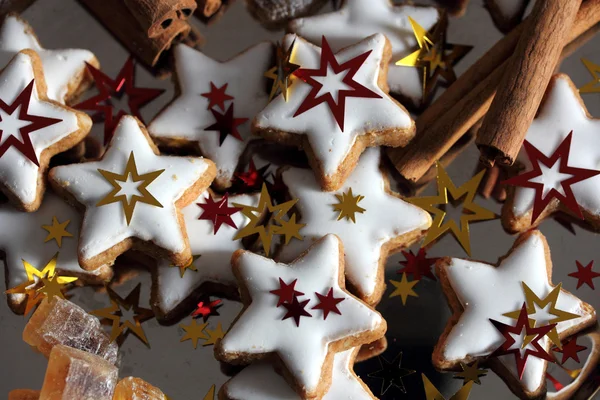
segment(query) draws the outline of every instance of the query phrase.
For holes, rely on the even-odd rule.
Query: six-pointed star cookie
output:
[[[506,257],[501,260],[498,266],[456,258],[442,258],[436,264],[437,274],[454,313],[434,349],[433,364],[440,369],[458,368],[460,362],[469,363],[477,359],[484,359],[504,343],[503,335],[495,328],[490,319],[514,326],[515,320],[508,318],[503,314],[521,308],[526,300],[522,284],[526,284],[539,298],[545,298],[554,288],[551,282],[552,267],[548,245],[543,235],[538,231],[532,231],[519,237]],[[512,391],[528,397],[535,397],[543,391],[547,361],[540,358],[529,357],[521,380],[519,381],[514,356],[506,355],[494,360],[492,367],[508,384]],[[576,314],[581,317],[558,323],[556,327],[561,340],[595,323],[596,315],[594,308],[561,288],[556,304],[556,309]],[[536,321],[536,326],[546,326],[554,316],[544,309],[536,308],[536,313],[528,316]],[[545,337],[540,342],[547,352],[550,347],[549,340]]]
[[[567,75],[560,74],[553,77],[548,87],[545,98],[536,118],[527,132],[526,140],[547,157],[551,156],[568,135],[572,132],[571,143],[567,166],[593,170],[600,169],[598,162],[600,155],[600,119],[594,119],[589,115],[577,90]],[[524,231],[532,227],[532,214],[536,189],[530,188],[518,187],[509,191],[509,196],[502,210],[502,221],[507,230],[514,231]],[[600,229],[600,174],[575,183],[570,186],[585,219],[596,229]],[[558,159],[553,168],[542,168],[543,176],[534,179],[544,185],[544,196],[553,188],[564,194],[561,182],[571,177],[557,171]],[[546,217],[557,211],[566,209],[554,198],[537,219],[534,225],[538,224]],[[518,161],[528,171],[532,171],[532,165],[523,148],[518,157]]]
[[[243,249],[242,241],[233,239],[238,230],[228,226],[222,226],[215,235],[212,221],[198,219],[203,210],[197,205],[205,203],[207,196],[212,193],[208,191],[202,194],[193,202],[182,210],[194,260],[192,264],[195,270],[188,268],[182,274],[179,268],[173,267],[169,260],[161,260],[158,264],[154,277],[154,287],[152,304],[156,316],[159,320],[168,322],[188,311],[195,306],[200,295],[213,289],[221,291],[237,291],[237,283],[231,269],[231,256],[237,249]],[[228,204],[237,203],[257,207],[259,194],[251,195],[234,195],[229,197]],[[242,229],[249,221],[240,211],[230,216],[238,229]]]
[[[28,212],[35,211],[41,204],[46,185],[45,177],[51,157],[76,145],[85,138],[92,125],[91,119],[86,114],[69,108],[47,98],[45,82],[40,60],[37,54],[31,50],[25,50],[16,55],[0,74],[0,189],[15,206]]]
[[[398,95],[403,99],[408,100],[412,106],[417,108],[422,105],[423,95],[423,86],[421,69],[396,66],[395,62],[410,54],[418,45],[410,23],[408,17],[412,18],[428,32],[437,23],[440,17],[440,11],[434,7],[415,6],[409,5],[394,6],[390,0],[346,0],[342,7],[336,11],[319,15],[297,19],[290,23],[289,28],[293,32],[315,44],[320,44],[322,36],[326,37],[334,51],[338,51],[357,42],[366,37],[378,33],[383,33],[391,43],[392,49],[392,61],[389,67],[387,80],[391,93]]]
[[[368,54],[357,72],[347,68],[336,74],[329,65],[322,65],[322,49],[294,35],[285,35],[284,47],[294,44],[292,62],[302,67],[297,72],[326,67],[326,76],[309,78],[323,85],[317,93],[312,86],[298,77],[293,78],[287,102],[280,93],[253,121],[253,131],[270,140],[295,145],[302,145],[307,154],[320,186],[325,190],[337,190],[351,172],[365,147],[384,145],[396,147],[406,145],[415,133],[415,125],[407,111],[381,88],[387,88],[385,72],[390,58],[389,43],[383,34],[375,34],[337,53],[334,57],[339,66]],[[351,71],[356,73],[351,78],[354,85],[363,86],[371,97],[348,97],[359,90],[349,90],[349,85],[343,81],[348,79]],[[296,113],[313,93],[318,98],[327,100],[300,114]],[[341,99],[345,99],[345,106],[342,110],[343,124],[339,124],[330,107],[332,102],[339,106]]]
[[[215,347],[215,355],[219,360],[232,363],[243,363],[264,358],[271,354],[275,354],[296,392],[305,398],[311,398],[328,389],[331,383],[331,371],[333,359],[331,355],[380,338],[386,330],[386,323],[380,314],[347,292],[344,287],[344,272],[343,247],[339,238],[328,234],[290,264],[282,264],[247,251],[237,251],[232,258],[232,266],[240,287],[242,301],[245,307],[226,335]],[[344,299],[336,305],[340,313],[331,313],[323,320],[322,310],[314,309],[319,303],[315,293],[328,293],[331,289],[335,298]],[[271,292],[279,288],[280,280],[289,283],[295,280],[295,290],[304,294],[293,298],[293,302],[277,307],[279,297]],[[299,326],[292,318],[286,319],[294,311],[303,311],[294,315],[300,319]]]
[[[380,167],[381,151],[375,147],[363,153],[355,169],[342,187],[335,192],[322,192],[310,170],[291,168],[283,171],[281,175],[291,197],[299,199],[297,206],[302,222],[306,224],[303,230],[304,241],[294,240],[284,247],[278,258],[285,262],[291,260],[302,252],[314,241],[329,233],[334,233],[341,238],[345,248],[345,270],[346,278],[361,299],[370,304],[375,304],[380,300],[384,290],[384,268],[388,254],[408,246],[421,237],[424,232],[431,224],[431,216],[421,209],[404,201],[397,195],[390,191],[387,179]],[[364,213],[356,215],[356,223],[346,219],[338,220],[337,215],[332,206],[336,199],[334,194],[342,194],[350,189],[357,195],[365,196],[358,204],[365,209]]]
[[[228,400],[302,400],[275,370],[270,363],[263,361],[251,365],[244,369],[233,378],[224,384],[220,391],[220,398]],[[338,353],[334,356],[332,377],[332,384],[329,390],[321,399],[326,400],[340,400],[344,399],[361,400],[369,400],[376,399],[361,379],[354,373],[353,368],[358,348],[355,348]],[[270,383],[265,386],[265,382]]]
[[[180,209],[189,204],[210,185],[216,173],[214,163],[206,158],[161,156],[144,128],[136,118],[128,116],[121,119],[106,152],[100,161],[55,167],[50,172],[50,181],[57,192],[63,194],[85,209],[79,244],[79,262],[84,269],[93,269],[105,263],[112,263],[116,257],[132,247],[140,249],[156,257],[166,256],[176,265],[185,265],[192,257]]]
[[[42,47],[32,29],[26,21],[14,15],[9,15],[4,20],[0,29],[0,67],[4,67],[17,52],[26,49],[31,49],[38,53],[43,65],[43,70],[48,88],[48,98],[63,103],[75,98],[87,88],[91,82],[91,78],[86,72],[86,62],[98,68],[99,63],[94,54],[88,50],[80,49],[67,49],[47,50]]]
[[[214,184],[221,189],[231,186],[233,176],[242,155],[249,141],[253,140],[250,130],[250,120],[268,104],[268,96],[265,89],[266,81],[264,74],[270,66],[273,50],[271,43],[264,42],[250,48],[236,57],[224,63],[218,62],[198,51],[184,45],[178,45],[174,51],[179,95],[158,114],[148,127],[150,134],[162,146],[198,146],[201,153],[215,162],[218,172]],[[219,132],[205,129],[216,123],[213,111],[224,115],[233,103],[234,118],[244,118],[249,120],[236,127],[243,141],[228,135],[221,145]],[[211,100],[211,91],[223,90],[226,96],[218,92],[213,93],[223,100],[216,104]]]

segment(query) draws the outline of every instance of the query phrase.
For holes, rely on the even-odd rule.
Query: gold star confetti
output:
[[[581,60],[593,78],[593,80],[587,83],[579,89],[579,93],[600,93],[600,65],[595,64],[590,61],[591,60],[583,59]]]
[[[164,169],[150,172],[139,176],[133,151],[131,152],[124,172],[121,174],[99,169],[98,170],[107,181],[113,186],[113,190],[99,202],[96,205],[97,207],[107,205],[112,203],[121,202],[128,226],[129,225],[136,205],[139,201],[157,207],[163,207],[153,195],[148,191],[147,187],[159,176],[164,172]],[[123,188],[119,182],[128,183],[131,175],[131,181],[138,184],[136,188],[138,193],[133,195],[123,194],[119,194]]]
[[[208,392],[207,393],[204,397],[203,400],[214,400],[215,392],[215,385],[212,385]]]
[[[222,324],[219,322],[216,329],[213,330],[209,329],[205,329],[206,334],[210,337],[204,341],[203,346],[205,346],[214,345],[218,339],[222,339],[223,338],[225,334],[223,330],[222,329]]]
[[[472,222],[495,219],[496,215],[491,211],[480,206],[474,202],[477,190],[486,171],[482,171],[467,182],[458,188],[454,185],[447,173],[439,163],[437,165],[437,179],[438,195],[418,198],[412,198],[405,200],[431,213],[434,217],[431,228],[428,231],[422,247],[426,246],[447,232],[451,232],[461,245],[468,255],[471,255],[469,225]],[[460,227],[453,219],[445,221],[447,213],[445,210],[434,206],[435,205],[455,205],[459,200],[462,204],[463,210],[460,220]],[[464,210],[470,211],[466,214]]]
[[[62,237],[72,237],[73,235],[69,232],[68,232],[66,228],[70,222],[70,220],[66,220],[65,222],[61,223],[57,220],[56,216],[53,216],[52,225],[42,225],[41,227],[47,231],[48,231],[48,234],[44,241],[44,243],[54,239],[56,241],[59,248],[62,247]]]
[[[300,235],[300,229],[307,225],[305,224],[296,223],[296,214],[292,214],[288,221],[279,218],[279,223],[282,225],[276,230],[276,234],[285,235],[285,244],[287,245],[292,238],[296,238],[302,241],[302,235]]]
[[[286,102],[288,98],[288,92],[292,75],[301,66],[291,63],[295,46],[295,39],[288,49],[284,49],[282,43],[277,43],[277,64],[263,75],[270,79],[274,80],[269,97],[269,102],[280,92],[281,92]]]
[[[346,218],[346,220],[352,220],[352,222],[356,223],[355,217],[355,213],[363,213],[367,210],[357,204],[365,197],[361,195],[354,196],[352,192],[352,188],[349,188],[347,192],[341,194],[334,194],[339,203],[333,204],[334,211],[339,212],[337,220],[341,220],[342,218]]]
[[[196,319],[192,319],[191,324],[189,325],[180,324],[180,327],[187,333],[181,338],[180,343],[188,340],[192,340],[194,349],[198,348],[197,347],[197,343],[199,339],[206,340],[210,338],[202,331],[207,327],[208,323],[204,323],[199,326]]]
[[[41,278],[41,287],[37,289],[37,292],[42,294],[50,300],[56,296],[65,299],[64,292],[65,288],[63,287],[64,283],[59,283],[59,277],[63,282],[67,281],[70,283],[75,281],[78,279],[75,277],[62,277],[56,274],[54,276],[45,278]]]
[[[546,309],[546,313],[556,316],[547,322],[547,324],[556,324],[580,317],[580,315],[575,314],[564,311],[557,308],[557,302],[561,291],[562,283],[559,283],[544,299],[540,299],[528,286],[524,281],[522,285],[526,300],[526,306],[528,315],[536,314],[537,309]],[[555,326],[547,335],[550,340],[561,350],[562,346]],[[510,318],[518,319],[521,310],[503,314],[503,315]],[[529,323],[531,327],[536,327],[536,320],[529,317]],[[531,342],[532,338],[527,338],[524,342],[525,346]]]
[[[112,305],[103,309],[93,311],[89,314],[112,321],[112,326],[110,340],[113,341],[120,337],[124,340],[125,336],[124,334],[130,331],[144,343],[149,346],[149,344],[141,324],[155,316],[151,310],[139,307],[139,301],[141,284],[139,284],[123,299],[109,287],[106,288]],[[125,317],[125,322],[121,322],[122,317]]]
[[[446,400],[439,391],[429,380],[423,373],[422,378],[426,396],[426,400]],[[451,397],[447,400],[467,400],[469,396],[474,382],[470,381],[464,385]]]
[[[198,255],[197,256],[193,256],[189,263],[187,265],[181,266],[177,266],[172,264],[168,267],[174,267],[179,268],[181,278],[183,278],[186,271],[187,270],[193,271],[196,272],[198,271],[196,266],[194,265],[195,261],[199,259],[202,256]]]
[[[413,291],[413,287],[419,282],[419,280],[409,281],[407,279],[406,273],[403,273],[401,281],[390,280],[390,282],[396,289],[390,294],[389,298],[395,297],[397,296],[401,296],[402,304],[405,305],[408,297],[410,296],[414,297],[418,297],[417,293]]]
[[[465,384],[469,382],[473,382],[479,385],[481,385],[480,377],[487,375],[488,370],[484,369],[479,369],[478,367],[479,361],[480,360],[476,361],[470,366],[467,364],[460,362],[460,365],[462,369],[462,372],[458,372],[455,374],[455,378],[463,379],[463,383]]]

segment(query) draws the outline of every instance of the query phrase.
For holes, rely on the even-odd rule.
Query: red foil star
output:
[[[29,107],[34,85],[33,79],[22,91],[10,105],[0,99],[0,109],[6,114],[12,116],[18,109],[18,121],[28,121],[30,123],[19,128],[17,132],[0,131],[0,157],[2,157],[11,146],[17,150],[39,167],[39,162],[30,137],[31,133],[62,121],[61,119],[57,119],[29,114]],[[19,135],[23,140],[19,140]]]
[[[257,170],[253,160],[250,160],[249,166],[247,172],[236,173],[235,176],[239,182],[241,182],[237,191],[242,193],[246,193],[260,190],[260,189],[265,182],[266,176],[267,171],[271,164],[267,164],[261,168]]]
[[[94,79],[98,94],[72,107],[82,110],[91,110],[103,113],[104,119],[104,142],[105,146],[111,139],[114,131],[121,117],[128,114],[123,110],[119,110],[115,115],[114,106],[111,102],[111,98],[115,98],[119,99],[126,95],[128,98],[128,105],[130,114],[136,117],[143,122],[139,109],[163,93],[164,89],[144,88],[134,86],[135,76],[134,60],[130,56],[123,66],[115,80],[113,80],[105,74],[91,65],[86,63],[88,72],[89,71]]]
[[[306,300],[302,302],[298,301],[297,297],[294,297],[291,303],[283,303],[283,306],[287,309],[287,313],[285,315],[281,320],[285,320],[289,318],[293,318],[297,326],[299,326],[301,316],[311,317],[313,316],[304,309],[309,301],[310,300]]]
[[[211,88],[209,92],[203,93],[201,95],[209,100],[209,103],[207,109],[210,109],[216,106],[225,112],[225,102],[235,98],[225,93],[228,85],[227,83],[218,88],[216,86],[212,81],[210,83]]]
[[[542,338],[556,326],[556,324],[547,325],[535,328],[530,327],[528,319],[528,314],[526,304],[524,303],[515,326],[507,325],[498,321],[489,319],[496,328],[505,338],[505,342],[496,350],[490,355],[494,357],[511,354],[514,354],[516,362],[519,379],[521,379],[523,374],[528,357],[532,356],[547,360],[554,363],[554,358],[538,343]],[[519,338],[524,331],[525,338],[535,336],[524,350],[519,344],[514,348],[516,343],[515,336]],[[533,351],[530,347],[534,347]]]
[[[336,306],[346,298],[335,298],[333,295],[333,288],[330,288],[329,292],[325,296],[320,294],[316,292],[315,293],[319,300],[319,304],[311,308],[314,309],[319,309],[323,311],[323,319],[326,320],[329,313],[332,312],[341,315],[341,313]]]
[[[435,281],[437,280],[432,271],[432,267],[438,259],[436,258],[427,258],[427,254],[425,249],[421,248],[416,255],[411,251],[408,252],[402,251],[403,256],[405,257],[405,261],[400,261],[400,264],[405,266],[396,272],[400,275],[404,273],[408,275],[413,275],[414,280],[420,280],[423,276]]]
[[[196,310],[192,313],[192,317],[197,317],[202,316],[204,322],[206,322],[210,316],[219,316],[217,310],[221,305],[222,301],[223,300],[219,299],[212,301],[207,297],[204,297],[198,302]]]
[[[205,198],[206,203],[197,203],[198,206],[202,208],[203,211],[198,220],[208,220],[212,221],[214,228],[214,232],[215,236],[223,223],[224,223],[236,229],[238,228],[230,216],[238,212],[243,208],[228,206],[228,194],[226,193],[219,201],[215,202],[212,198],[210,194]]]
[[[576,344],[576,338],[572,338],[562,345],[562,350],[555,346],[553,349],[554,351],[562,354],[561,364],[564,364],[568,359],[572,359],[578,363],[581,363],[579,358],[578,353],[587,349],[587,347]]]
[[[297,279],[293,280],[289,285],[284,282],[280,277],[279,280],[279,285],[280,285],[279,289],[273,290],[269,292],[279,297],[277,305],[277,308],[286,303],[290,303],[298,296],[303,296],[305,293],[295,290],[295,284],[297,283]]]
[[[546,373],[546,378],[551,381],[555,391],[558,392],[564,389],[564,385],[561,383],[549,373]]]
[[[576,289],[579,289],[583,284],[587,284],[591,289],[595,290],[593,279],[599,277],[600,277],[600,273],[596,272],[592,270],[594,261],[590,261],[585,267],[578,261],[576,261],[577,268],[577,272],[570,273],[568,276],[578,279],[578,281]]]
[[[220,112],[214,109],[210,110],[216,120],[217,121],[203,130],[208,131],[219,131],[219,145],[222,145],[228,135],[230,135],[241,141],[244,141],[237,129],[238,126],[248,121],[248,118],[234,118],[234,106],[232,103],[228,108],[224,115],[220,113]]]
[[[294,75],[313,87],[293,116],[293,118],[317,106],[322,103],[326,103],[329,107],[338,125],[343,132],[344,128],[344,119],[346,98],[350,97],[363,98],[381,98],[381,96],[354,80],[355,75],[370,55],[371,51],[366,52],[340,65],[330,47],[324,35],[322,41],[322,48],[319,69],[307,69],[301,68],[295,71]],[[319,96],[323,87],[322,83],[314,79],[314,77],[321,77],[326,78],[330,71],[335,74],[344,74],[342,82],[352,89],[338,90],[336,98],[338,99],[337,104],[331,92],[327,92]]]
[[[568,167],[571,144],[572,130],[550,157],[547,157],[531,144],[527,141],[524,142],[524,148],[534,169],[505,181],[504,184],[531,188],[535,190],[535,196],[532,217],[532,222],[535,222],[539,216],[552,199],[556,198],[581,219],[583,219],[583,215],[572,191],[571,186],[576,183],[600,174],[600,171],[573,167]],[[560,159],[559,170],[560,173],[572,175],[571,177],[560,182],[564,195],[553,187],[544,196],[544,191],[545,187],[544,183],[530,181],[543,175],[540,163],[549,168],[553,167]]]

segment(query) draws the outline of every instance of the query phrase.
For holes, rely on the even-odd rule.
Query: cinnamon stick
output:
[[[527,132],[536,114],[550,79],[553,74],[573,22],[581,4],[581,0],[547,0],[537,1],[530,17],[526,23],[517,46],[498,85],[498,91],[485,118],[476,141],[481,153],[481,161],[491,166],[497,161],[504,165],[512,165],[517,157]]]
[[[159,36],[172,25],[174,21],[180,19],[184,20],[191,16],[196,8],[196,4],[195,0],[124,0],[125,4],[140,25],[142,30],[151,38]]]
[[[197,0],[197,7],[196,12],[200,17],[209,18],[219,11],[222,5],[222,0]]]

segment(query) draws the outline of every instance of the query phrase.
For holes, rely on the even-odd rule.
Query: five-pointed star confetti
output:
[[[306,224],[296,222],[296,214],[292,214],[287,221],[283,218],[279,218],[273,221],[280,224],[276,231],[276,234],[284,236],[284,244],[287,245],[293,237],[301,241],[303,240],[303,236],[300,234],[300,230],[306,226]]]
[[[532,231],[520,236],[511,250],[500,262],[498,266],[456,258],[441,259],[436,266],[442,287],[447,289],[446,295],[457,299],[457,303],[451,304],[454,313],[442,336],[446,339],[438,341],[434,351],[441,355],[438,360],[434,360],[434,366],[454,369],[459,367],[460,362],[469,362],[487,357],[504,342],[504,338],[488,320],[493,319],[505,324],[514,324],[514,320],[502,315],[508,310],[516,308],[526,303],[522,282],[526,283],[529,288],[540,297],[545,298],[555,287],[550,281],[552,266],[548,257],[550,251],[543,235],[537,231]],[[492,365],[492,369],[498,368],[506,372],[503,376],[522,389],[523,393],[534,393],[544,385],[545,360],[538,358],[529,358],[522,381],[519,377],[514,358],[503,356],[498,359],[502,366]],[[593,308],[562,288],[556,304],[557,309],[582,315],[576,319],[558,323],[556,327],[559,337],[579,331],[596,322]],[[549,349],[549,340],[545,340],[545,349]]]
[[[179,266],[171,264],[169,267],[176,268],[178,268],[180,273],[181,278],[183,278],[185,274],[186,271],[189,270],[193,272],[198,272],[198,270],[195,264],[197,260],[202,256],[200,255],[194,255],[190,261],[190,262],[184,265]]]
[[[167,254],[172,264],[181,265],[187,264],[192,257],[184,227],[179,216],[180,208],[187,205],[177,201],[185,194],[191,200],[205,190],[216,174],[214,165],[210,160],[192,157],[161,156],[138,120],[130,116],[124,116],[119,123],[110,145],[100,161],[54,167],[50,172],[50,179],[55,188],[62,192],[69,192],[78,203],[85,207],[85,222],[82,226],[79,244],[79,259],[83,269],[99,268],[98,262],[106,255],[113,259],[134,245],[132,238],[137,238]],[[123,190],[116,194],[115,199],[128,199],[127,204],[137,203],[130,220],[123,218],[123,200],[104,205],[98,205],[116,188],[98,170],[121,174],[127,165],[133,165],[131,153],[135,151],[135,174],[131,173],[132,181],[122,185]],[[143,185],[149,183],[147,190],[157,202],[153,204],[133,200],[143,196]],[[124,242],[128,244],[119,248],[120,252],[115,251],[114,246]],[[138,174],[141,179],[147,179],[143,184],[136,181]],[[129,174],[125,173],[124,182]]]
[[[269,293],[276,295],[278,299],[276,307],[280,307],[285,303],[291,303],[296,297],[305,295],[303,294],[305,293],[295,290],[295,286],[297,282],[297,278],[293,280],[288,284],[282,280],[284,279],[279,278],[279,288],[270,291]]]
[[[205,129],[216,122],[217,116],[213,115],[214,108],[209,107],[211,101],[200,94],[210,91],[211,83],[218,87],[222,87],[226,84],[227,94],[234,98],[235,107],[230,108],[232,116],[250,118],[258,113],[269,101],[264,89],[266,79],[263,75],[269,66],[273,50],[271,43],[263,42],[252,47],[227,62],[221,63],[214,60],[194,49],[183,45],[176,46],[174,50],[176,74],[181,95],[177,96],[153,119],[148,128],[150,133],[159,143],[169,146],[173,140],[192,146],[197,146],[202,154],[216,163],[218,170],[218,175],[215,183],[218,190],[230,187],[241,157],[249,142],[255,139],[250,131],[251,123],[240,124],[236,129],[241,140],[230,138],[220,142],[220,134]]]
[[[578,363],[580,362],[578,353],[587,349],[588,347],[577,344],[577,337],[573,337],[566,341],[562,346],[562,348],[557,347],[553,348],[553,351],[563,354],[560,363],[563,364],[571,358]]]
[[[241,207],[232,207],[228,205],[228,196],[227,192],[219,201],[215,201],[209,191],[209,195],[204,199],[205,203],[196,203],[203,210],[202,214],[198,217],[201,220],[207,220],[211,221],[214,227],[214,234],[216,235],[223,223],[235,229],[238,229],[232,218],[233,215],[241,210]]]
[[[418,297],[417,293],[413,289],[415,285],[420,281],[418,280],[414,280],[409,282],[407,279],[406,273],[403,273],[401,281],[390,280],[390,283],[395,287],[394,291],[390,294],[390,298],[398,296],[401,296],[402,304],[405,305],[408,297],[410,296],[414,297]]]
[[[71,221],[67,219],[62,223],[57,220],[56,216],[52,216],[52,225],[42,225],[41,227],[49,233],[44,240],[44,244],[45,243],[51,240],[55,240],[58,246],[58,247],[62,247],[62,239],[65,237],[73,237],[73,234],[67,231],[67,227]]]
[[[369,218],[359,218],[356,224],[346,219],[338,221],[331,208],[332,193],[322,191],[311,172],[305,169],[291,168],[284,170],[280,175],[292,198],[298,198],[297,209],[305,226],[302,231],[305,238],[303,242],[293,241],[282,249],[278,259],[289,262],[308,247],[310,243],[329,233],[334,233],[341,238],[345,246],[345,266],[346,278],[356,290],[359,297],[371,305],[382,299],[384,278],[382,257],[386,257],[382,250],[387,243],[398,242],[409,245],[411,240],[415,240],[420,237],[419,232],[423,232],[431,225],[431,219],[428,213],[404,201],[396,194],[389,190],[386,178],[380,169],[381,154],[379,149],[368,149],[361,157],[356,168],[344,184],[335,194],[345,193],[351,188],[366,195],[361,204],[367,211]],[[410,240],[403,235],[411,236]]]
[[[535,223],[540,223],[544,218],[552,216],[554,212],[563,210],[575,215],[583,215],[586,221],[594,226],[598,226],[597,219],[600,214],[600,177],[597,173],[600,154],[600,120],[591,118],[583,105],[584,103],[570,79],[566,75],[558,74],[551,79],[543,102],[526,136],[529,149],[536,149],[534,159],[530,159],[527,148],[523,147],[518,156],[518,161],[530,175],[536,171],[538,176],[531,181],[531,185],[538,185],[535,189],[531,187],[516,187],[514,191],[510,190],[503,209],[503,222],[506,228],[512,231],[524,231],[531,228],[534,220],[532,216],[546,205],[539,200],[555,197],[561,200],[569,199],[565,205],[555,199],[547,205]],[[545,167],[544,164],[555,167]],[[560,163],[556,156],[560,156]],[[565,152],[568,145],[569,151]]]
[[[406,393],[406,391],[402,378],[415,373],[415,371],[401,367],[402,361],[402,352],[398,352],[400,353],[395,357],[393,361],[389,362],[384,356],[377,356],[381,369],[377,371],[369,373],[368,376],[372,378],[376,378],[382,380],[380,395],[382,396],[393,386],[399,389],[402,393]]]
[[[135,86],[135,66],[133,58],[129,57],[114,80],[109,77],[94,66],[86,63],[88,72],[93,76],[95,85],[98,91],[98,94],[75,105],[72,107],[82,110],[89,110],[101,113],[104,120],[104,145],[108,144],[111,140],[115,130],[118,125],[121,118],[127,115],[133,115],[141,121],[143,120],[139,109],[161,95],[164,91],[163,89],[145,88]],[[122,109],[116,105],[120,102],[127,101],[127,109]]]
[[[352,192],[352,188],[350,187],[347,192],[339,194],[334,194],[338,201],[337,203],[333,204],[334,211],[339,212],[337,220],[341,220],[342,218],[346,218],[348,220],[352,220],[352,222],[356,223],[355,214],[358,213],[363,213],[367,210],[359,206],[358,203],[365,198],[361,195],[354,196]]]
[[[381,78],[381,64],[386,62],[386,38],[381,34],[375,34],[333,55],[327,45],[323,50],[294,35],[285,35],[284,45],[288,46],[295,40],[295,61],[302,67],[296,71],[290,90],[290,95],[286,101],[282,95],[276,97],[254,118],[253,131],[269,140],[276,140],[281,143],[292,145],[302,144],[317,178],[323,189],[327,191],[336,190],[353,169],[355,161],[355,154],[365,148],[377,145],[400,146],[405,144],[414,136],[415,126],[408,113],[377,85]]]
[[[434,27],[440,18],[440,13],[436,7],[430,7],[407,5],[394,5],[390,0],[346,0],[343,6],[339,11],[297,19],[290,24],[291,31],[315,44],[320,44],[322,36],[326,36],[334,51],[338,51],[357,42],[374,33],[380,32],[388,38],[392,48],[392,57],[388,73],[388,82],[391,92],[399,95],[410,102],[413,107],[420,107],[423,103],[423,94],[421,77],[418,69],[396,66],[394,62],[409,54],[417,44],[416,39],[408,19],[410,16],[416,21],[427,31]]]
[[[196,309],[192,312],[191,316],[197,318],[201,316],[204,322],[208,320],[210,316],[218,316],[220,315],[217,309],[222,306],[222,300],[218,299],[211,301],[210,300],[209,296],[202,296],[201,300],[197,304]]]
[[[286,102],[289,95],[288,91],[292,75],[300,66],[291,62],[294,50],[294,41],[286,48],[283,47],[283,43],[277,43],[276,65],[270,69],[265,73],[265,77],[273,80],[269,97],[270,102],[277,94],[281,93]]]
[[[123,299],[109,287],[106,287],[108,295],[110,299],[111,305],[106,308],[93,311],[89,313],[112,322],[112,327],[110,337],[111,342],[117,339],[124,340],[128,332],[132,332],[136,336],[149,347],[149,343],[141,324],[146,321],[154,317],[151,310],[139,307],[139,301],[141,286],[141,282]]]
[[[199,325],[197,319],[193,319],[189,325],[180,324],[180,327],[185,331],[185,335],[181,337],[180,342],[185,342],[183,341],[191,340],[193,344],[194,349],[197,349],[197,344],[199,339],[205,340],[210,338],[204,333],[204,330],[208,325],[207,321]]]
[[[221,113],[217,110],[211,109],[215,122],[205,128],[206,131],[215,131],[219,132],[219,146],[222,146],[227,137],[231,136],[238,140],[243,142],[244,140],[240,135],[237,127],[249,120],[246,118],[236,118],[234,115],[234,106],[232,103],[227,109],[224,114]]]
[[[486,376],[488,371],[485,369],[479,369],[479,359],[470,365],[461,362],[460,364],[462,371],[455,374],[454,378],[463,379],[463,383],[465,384],[470,382],[474,382],[476,384],[481,385],[480,377]]]
[[[205,333],[209,336],[207,337],[209,338],[204,341],[203,346],[215,345],[219,339],[221,339],[224,337],[225,333],[222,328],[222,326],[221,322],[219,322],[214,330],[206,328],[205,329]]]
[[[268,171],[271,165],[267,163],[262,167],[258,169],[256,167],[253,159],[251,159],[249,163],[247,171],[236,173],[235,172],[236,184],[234,188],[236,193],[249,193],[259,191],[262,187],[263,183],[265,183],[268,176]]]
[[[240,353],[251,352],[259,358],[261,354],[276,353],[281,359],[295,381],[304,389],[302,395],[310,395],[320,388],[322,370],[331,368],[331,357],[327,357],[330,342],[344,343],[348,346],[356,346],[378,335],[383,335],[386,325],[381,315],[340,287],[340,258],[344,252],[341,243],[335,235],[327,235],[315,244],[305,253],[289,265],[277,262],[247,251],[234,253],[233,268],[240,284],[244,309],[215,350],[215,354],[221,361],[230,362],[236,359]],[[297,278],[296,290],[305,293],[326,293],[333,287],[333,297],[345,299],[337,305],[342,315],[326,319],[304,317],[299,325],[281,319],[286,311],[276,307],[278,297],[272,294],[273,284],[280,278],[288,284]]]
[[[301,317],[312,317],[312,315],[305,309],[310,300],[305,300],[299,301],[297,297],[294,296],[291,302],[287,303],[283,303],[282,306],[287,310],[286,314],[282,317],[282,321],[292,317],[297,327],[301,326],[300,325],[300,321]]]
[[[586,68],[593,77],[592,81],[587,83],[579,89],[579,93],[600,93],[600,66],[587,59],[582,58],[581,62],[582,61]]]
[[[63,103],[86,89],[90,82],[85,73],[86,63],[98,67],[98,61],[92,52],[82,49],[65,49],[47,50],[41,46],[32,28],[27,22],[15,15],[8,15],[4,19],[0,28],[0,67],[4,68],[17,52],[26,49],[32,49],[38,54],[42,62],[47,88],[48,98]]]
[[[334,297],[333,292],[333,288],[330,288],[326,295],[323,295],[319,293],[315,293],[319,302],[319,303],[311,309],[323,310],[323,319],[326,319],[330,312],[335,313],[341,316],[341,312],[338,308],[337,305],[342,302],[346,298],[338,298]]]
[[[55,275],[40,278],[41,286],[37,289],[37,293],[43,294],[45,298],[51,299],[57,297],[64,299],[65,297],[64,292],[66,288],[62,287],[67,283],[72,283],[78,279],[75,277],[68,277],[60,276],[57,274],[53,274]]]
[[[422,377],[426,398],[426,400],[446,400],[435,386],[423,373]],[[464,385],[453,395],[447,400],[467,400],[471,392],[474,382],[470,381]]]
[[[209,102],[207,108],[210,109],[214,107],[218,107],[223,111],[225,111],[225,102],[229,101],[234,99],[234,97],[227,94],[226,92],[228,84],[226,83],[221,86],[222,87],[218,87],[212,82],[210,82],[210,91],[205,93],[199,94],[203,97],[207,98]]]
[[[592,270],[594,261],[590,261],[585,267],[578,261],[576,261],[577,271],[572,273],[568,274],[568,276],[578,279],[577,285],[576,289],[579,289],[583,284],[587,284],[591,289],[595,290],[593,279],[599,277],[600,277],[600,273]]]
[[[474,202],[481,181],[486,171],[482,171],[461,186],[457,188],[439,162],[437,165],[437,185],[438,195],[418,198],[413,198],[406,200],[415,205],[416,205],[433,214],[434,218],[433,222],[422,245],[424,247],[433,242],[447,232],[451,232],[469,256],[471,253],[469,229],[469,224],[473,222],[490,220],[496,218],[495,213],[482,207]],[[447,213],[445,207],[454,205],[459,201],[463,208],[459,223],[453,219],[446,221],[446,217]],[[438,204],[445,208],[434,207]],[[465,210],[470,212],[466,214]]]
[[[40,206],[45,188],[45,180],[44,175],[51,157],[74,146],[86,136],[91,126],[91,121],[87,115],[64,106],[49,101],[44,90],[44,77],[41,73],[40,59],[32,50],[25,50],[17,55],[0,73],[0,189],[21,210],[33,212]]]
[[[428,258],[426,249],[422,246],[416,255],[411,251],[402,251],[402,255],[406,258],[399,263],[404,266],[396,272],[399,274],[403,274],[412,275],[415,280],[420,280],[423,276],[435,281],[437,280],[432,271],[433,266],[437,260],[437,258]]]

